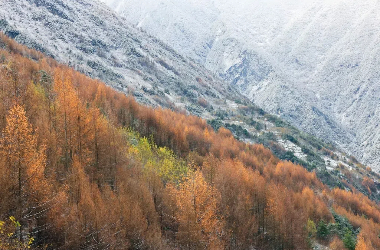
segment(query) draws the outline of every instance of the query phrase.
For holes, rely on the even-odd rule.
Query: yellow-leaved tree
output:
[[[25,109],[21,106],[16,104],[10,110],[6,118],[6,126],[0,139],[0,153],[2,173],[6,174],[7,180],[4,185],[5,191],[2,200],[2,211],[9,214],[14,214],[20,223],[18,230],[18,236],[21,242],[25,233],[23,229],[27,228],[29,219],[35,214],[39,213],[42,208],[39,204],[45,197],[49,187],[44,175],[46,157],[45,156],[45,146],[38,148],[36,136],[33,134],[33,130],[27,119]]]
[[[172,185],[168,185],[169,191],[176,200],[177,209],[175,215],[177,221],[179,225],[176,239],[182,247],[187,247],[191,249],[222,249],[223,247],[222,242],[224,223],[217,210],[220,199],[220,194],[209,185],[208,185],[200,171],[196,171],[185,178],[183,183],[177,188]]]
[[[371,242],[367,241],[365,238],[365,234],[362,230],[358,236],[357,243],[357,244],[355,248],[355,250],[374,250],[374,249],[371,244]]]

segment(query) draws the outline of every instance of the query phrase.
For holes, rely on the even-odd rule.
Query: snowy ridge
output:
[[[203,98],[207,100],[209,105],[219,106],[213,102],[222,99],[241,99],[242,97],[238,92],[231,89],[229,85],[212,73],[190,59],[183,57],[167,45],[139,30],[128,25],[126,20],[121,18],[104,4],[98,1],[86,0],[5,0],[0,2],[0,30],[10,37],[21,43],[46,53],[61,62],[67,64],[92,77],[100,79],[119,90],[134,95],[138,101],[153,106],[159,106],[171,108],[185,109],[198,116],[207,116],[209,111],[205,108],[198,105],[198,101]]]
[[[259,143],[270,149],[279,159],[291,161],[315,172],[322,181],[330,187],[354,188],[378,201],[380,193],[371,193],[361,184],[364,176],[371,177],[380,190],[380,180],[378,175],[358,162],[352,157],[340,151],[336,146],[302,132],[276,116],[265,112],[238,92],[251,93],[257,103],[263,102],[268,109],[291,120],[298,121],[304,126],[313,128],[323,136],[337,135],[336,141],[345,143],[350,140],[334,120],[327,116],[316,106],[310,105],[310,101],[316,98],[311,90],[304,90],[294,82],[288,81],[289,77],[281,72],[279,65],[274,63],[262,50],[250,50],[237,39],[225,37],[226,25],[214,23],[217,36],[203,47],[207,53],[197,55],[204,58],[205,64],[219,68],[216,72],[232,83],[234,87],[198,64],[195,60],[183,56],[164,43],[140,30],[129,26],[128,21],[122,18],[99,1],[83,0],[9,0],[0,2],[0,30],[10,37],[21,43],[49,54],[60,62],[65,63],[95,78],[99,78],[120,91],[133,95],[139,102],[156,107],[162,107],[190,113],[206,119],[209,125],[217,131],[222,125],[230,130],[234,136],[247,143]],[[351,169],[350,174],[354,179],[343,176],[347,169]],[[188,8],[203,1],[190,2]],[[348,181],[346,186],[342,186],[342,180]],[[186,27],[180,25],[179,33]],[[177,4],[184,3],[178,0]],[[320,129],[321,123],[324,129]]]
[[[353,1],[347,0],[292,0],[288,1],[272,0],[237,1],[229,0],[199,0],[187,1],[160,0],[152,2],[147,0],[103,0],[133,24],[142,28],[166,42],[180,52],[193,58],[238,87],[241,92],[269,112],[279,114],[297,126],[320,137],[334,141],[343,148],[376,169],[380,170],[380,75],[378,71],[380,64],[380,2],[376,0]]]

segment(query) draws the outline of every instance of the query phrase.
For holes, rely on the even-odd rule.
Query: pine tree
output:
[[[325,222],[323,221],[325,220],[321,220],[318,225],[317,232],[318,237],[321,239],[327,239],[328,235],[329,235],[329,231],[327,226]]]
[[[356,242],[355,237],[353,236],[351,231],[347,229],[345,235],[344,233],[343,242],[345,246],[348,250],[355,250]]]

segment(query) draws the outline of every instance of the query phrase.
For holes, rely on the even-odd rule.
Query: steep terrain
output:
[[[203,0],[180,1],[160,0],[153,3],[146,0],[103,0],[110,6],[136,26],[144,29],[171,45],[178,51],[193,58],[237,87],[241,92],[267,111],[279,115],[299,127],[319,137],[334,141],[342,148],[352,153],[367,164],[378,170],[380,161],[379,150],[380,93],[378,68],[380,51],[378,47],[379,42],[380,13],[379,2],[375,0],[354,1],[342,0],[333,1],[325,0],[295,0],[287,1],[269,0],[242,1],[222,0],[207,1]]]
[[[316,174],[289,162],[283,162],[261,145],[247,144],[235,139],[226,128],[215,131],[202,118],[159,108],[154,109],[137,103],[134,99],[49,58],[41,53],[18,44],[0,33],[0,201],[0,247],[5,250],[18,249],[209,249],[307,250],[326,248],[343,250],[380,249],[380,206],[356,190],[331,189],[320,181]],[[244,112],[253,111],[273,124],[285,126],[279,119],[245,107]],[[363,181],[369,192],[377,192],[375,182],[364,176]],[[298,140],[288,135],[295,148]],[[313,145],[323,147],[317,139]],[[211,123],[216,126],[218,121]]]
[[[59,61],[67,64],[92,77],[101,79],[117,89],[134,95],[140,102],[155,106],[192,110],[199,115],[208,110],[196,107],[199,99],[207,99],[210,104],[222,99],[241,99],[240,95],[227,84],[202,67],[188,59],[181,56],[169,47],[152,37],[127,25],[125,20],[119,17],[111,10],[103,4],[97,1],[84,0],[78,1],[28,0],[0,1],[0,28],[5,34],[19,42],[41,51]]]
[[[315,171],[320,179],[329,186],[350,189],[355,188],[375,200],[380,200],[380,184],[379,177],[348,154],[339,150],[339,145],[324,142],[300,131],[277,117],[268,114],[253,104],[222,80],[190,59],[182,56],[161,42],[142,32],[127,25],[125,21],[99,2],[92,1],[25,1],[2,1],[0,28],[9,36],[24,44],[48,54],[61,62],[69,65],[92,77],[99,78],[114,88],[134,96],[139,102],[155,107],[164,107],[183,112],[188,112],[206,119],[216,131],[222,126],[231,130],[236,137],[246,142],[263,144],[282,160],[288,160],[301,165],[311,171]],[[261,96],[267,100],[267,106],[282,101],[278,94],[286,92],[290,97],[296,89],[281,85],[281,92],[277,91],[276,85],[270,84],[266,90],[270,87],[273,91],[264,91]],[[260,74],[271,71],[271,65],[260,65],[255,59],[257,54],[245,53],[246,61]],[[305,108],[308,104],[300,97],[285,100],[292,105],[291,111],[295,113],[292,117],[305,121],[301,108],[297,106],[300,101]],[[374,181],[374,191],[369,190],[368,185],[363,181],[366,177]],[[244,67],[236,66],[228,70],[245,72]],[[324,126],[328,127],[334,122],[326,117]],[[324,115],[315,108],[310,108],[309,112]],[[321,123],[320,119],[315,118],[315,126]],[[261,81],[259,76],[251,74],[254,79]]]

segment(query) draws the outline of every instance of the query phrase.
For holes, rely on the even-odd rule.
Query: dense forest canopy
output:
[[[154,109],[140,105],[131,98],[50,59],[1,35],[0,40],[0,185],[0,249],[22,249],[26,248],[61,249],[250,249],[310,249],[316,241],[333,249],[380,249],[380,207],[358,191],[331,190],[320,182],[315,174],[289,162],[282,162],[261,145],[250,145],[236,140],[225,127],[215,131],[204,120],[178,112],[158,108]]]

